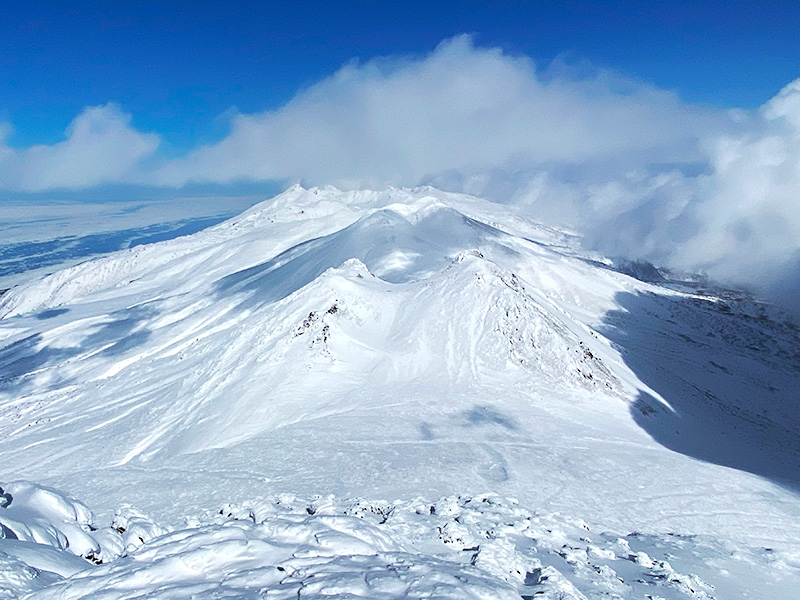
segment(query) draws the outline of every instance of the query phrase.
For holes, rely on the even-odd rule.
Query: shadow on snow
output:
[[[622,308],[605,314],[603,333],[620,349],[627,364],[642,381],[670,404],[671,411],[649,394],[642,391],[631,408],[632,416],[656,441],[670,449],[701,460],[754,473],[796,491],[800,490],[800,380],[797,330],[790,325],[778,323],[767,318],[735,313],[725,301],[715,302],[694,298],[648,294],[619,293],[616,300]]]
[[[151,305],[142,305],[111,313],[112,320],[94,326],[77,346],[59,346],[47,343],[45,337],[39,332],[0,349],[0,391],[9,394],[19,394],[25,392],[32,383],[30,376],[39,371],[59,363],[75,358],[90,355],[104,357],[112,357],[120,355],[145,342],[151,335],[150,330],[142,327],[142,323],[156,314],[155,308]],[[37,319],[49,319],[68,312],[68,309],[50,309],[35,315]],[[64,380],[57,383],[63,384]]]

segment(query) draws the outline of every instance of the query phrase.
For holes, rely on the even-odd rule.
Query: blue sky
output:
[[[642,1],[428,2],[171,2],[153,2],[4,2],[0,7],[0,120],[12,125],[6,143],[14,148],[59,141],[68,123],[85,107],[115,102],[132,114],[136,128],[161,134],[163,149],[176,151],[223,137],[227,130],[226,112],[234,107],[245,114],[276,108],[290,99],[297,90],[317,82],[351,59],[432,51],[443,40],[461,33],[474,33],[478,46],[502,46],[507,52],[523,54],[544,66],[560,55],[573,62],[587,61],[677,92],[685,101],[722,107],[754,108],[765,102],[798,75],[800,2],[781,0],[765,2],[726,0],[646,2]]]

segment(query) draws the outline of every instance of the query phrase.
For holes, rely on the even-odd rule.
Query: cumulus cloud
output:
[[[557,66],[539,74],[529,58],[505,55],[501,49],[476,48],[467,35],[444,42],[428,56],[408,59],[381,60],[346,65],[335,74],[302,92],[281,109],[255,115],[238,115],[232,120],[230,136],[216,144],[198,149],[181,160],[171,162],[157,173],[159,183],[178,186],[190,181],[224,181],[280,178],[301,179],[310,183],[338,183],[346,186],[386,184],[414,185],[428,175],[445,172],[474,173],[502,165],[574,163],[600,158],[607,161],[647,155],[659,160],[690,160],[696,153],[698,133],[720,126],[721,115],[682,103],[674,94],[602,71],[582,79]]]
[[[3,145],[3,129],[0,125],[0,188],[21,190],[79,189],[113,181],[178,188],[190,183],[225,183],[274,180],[349,187],[428,184],[485,196],[549,223],[569,226],[585,234],[586,244],[607,254],[650,260],[659,265],[689,271],[701,271],[727,284],[750,287],[797,308],[800,289],[800,80],[791,84],[759,111],[725,111],[690,105],[669,91],[610,72],[555,61],[542,70],[525,56],[511,55],[498,48],[476,47],[468,35],[445,41],[428,55],[386,58],[346,64],[333,75],[302,91],[281,108],[255,114],[232,113],[229,134],[217,143],[191,149],[183,157],[168,159],[158,155],[159,137],[134,130],[130,117],[113,105],[86,109],[70,126],[62,143],[19,150]]]
[[[21,150],[11,149],[3,142],[9,133],[8,126],[0,130],[0,188],[27,191],[39,191],[57,188],[68,189],[83,189],[101,184],[130,181],[137,177],[136,172],[142,161],[155,152],[159,142],[157,135],[140,133],[131,127],[131,117],[123,112],[114,103],[103,106],[87,108],[71,122],[66,131],[66,140],[52,145],[37,145]]]

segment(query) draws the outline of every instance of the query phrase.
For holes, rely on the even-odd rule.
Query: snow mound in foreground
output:
[[[4,497],[12,499],[0,512],[2,523],[17,522],[14,531],[4,525],[0,548],[0,598],[132,600],[137,599],[218,598],[380,600],[420,599],[501,600],[620,598],[707,599],[727,596],[727,581],[719,589],[699,575],[685,572],[686,568],[704,570],[710,562],[745,576],[754,569],[770,569],[776,582],[798,575],[797,556],[729,550],[707,539],[681,536],[620,535],[593,531],[580,519],[529,512],[513,500],[490,494],[445,497],[433,502],[421,498],[405,501],[338,500],[334,496],[305,498],[284,494],[224,507],[219,511],[186,520],[186,527],[168,532],[129,508],[115,516],[111,528],[99,529],[92,525],[93,516],[83,504],[54,490],[23,482],[6,485]],[[13,537],[25,528],[51,532],[37,541]],[[74,556],[81,550],[90,561]],[[27,543],[25,551],[13,548]]]
[[[129,507],[121,507],[108,527],[100,528],[95,525],[93,513],[81,502],[54,489],[25,481],[0,484],[0,599],[11,598],[48,585],[62,577],[68,577],[87,570],[94,564],[100,564],[117,558],[156,537],[167,531],[153,522],[145,515]]]
[[[432,598],[470,600],[519,600],[513,588],[471,566],[404,552],[372,526],[353,517],[274,517],[261,524],[244,521],[234,521],[168,534],[126,558],[45,590],[37,598],[212,598],[323,598],[388,600],[398,598]]]

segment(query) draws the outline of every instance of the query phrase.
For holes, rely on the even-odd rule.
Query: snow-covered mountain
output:
[[[8,291],[0,300],[0,473],[5,483],[8,499],[0,510],[0,598],[39,589],[39,598],[212,598],[580,598],[791,597],[800,576],[800,401],[800,340],[797,329],[768,307],[742,297],[675,281],[644,282],[581,249],[575,236],[533,223],[506,207],[429,188],[355,192],[295,187],[233,219],[191,236],[140,247],[74,266]]]

